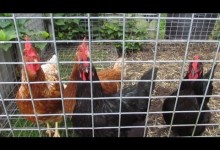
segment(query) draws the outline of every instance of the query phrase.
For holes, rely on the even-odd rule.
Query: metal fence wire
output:
[[[219,52],[220,22],[219,13],[189,13],[185,14],[145,13],[105,13],[107,14],[97,13],[84,14],[80,13],[38,14],[6,14],[0,15],[0,136],[5,137],[48,137],[46,124],[42,120],[43,116],[59,116],[63,118],[56,127],[54,119],[50,121],[50,129],[54,130],[58,128],[61,137],[76,137],[85,135],[93,137],[102,136],[117,136],[165,137],[182,136],[216,137],[220,136],[220,128],[219,124],[220,116],[220,74],[219,67],[220,57]],[[24,50],[26,41],[24,39],[25,35],[29,35],[31,44],[35,46],[40,44],[45,46],[36,48],[37,53],[39,53],[40,61],[33,63],[56,65],[57,80],[51,80],[47,78],[43,81],[30,79],[28,69],[24,66],[30,63],[25,62]],[[90,54],[89,64],[94,66],[97,72],[102,71],[108,76],[112,79],[96,81],[93,77],[91,81],[70,80],[71,73],[74,65],[79,65],[75,59],[76,51],[85,36]],[[203,64],[203,74],[202,78],[190,81],[185,77],[189,67],[197,54],[200,58],[199,62]],[[51,103],[58,99],[60,106],[60,111],[55,113],[43,113],[39,111],[42,106],[36,105],[35,101],[44,101],[49,99]],[[49,86],[56,83],[60,93],[58,96],[45,97],[42,88],[37,89],[32,87],[36,85]],[[118,88],[107,87],[112,90],[118,90],[113,94],[103,94],[96,96],[99,92],[103,93],[104,89],[100,90],[95,84],[118,82]],[[21,100],[25,102],[31,102],[34,113],[25,114],[20,111],[16,102]],[[76,109],[86,110],[85,112],[79,112],[75,110],[70,113],[65,111],[64,103],[67,99],[76,100]],[[65,98],[65,91],[68,83],[76,84],[76,97]],[[85,82],[90,83],[88,92],[79,86]],[[141,79],[143,73],[153,68],[146,79]],[[116,79],[114,72],[120,71],[120,79]],[[121,62],[121,67],[113,69],[114,64]],[[169,114],[170,121],[167,122],[164,114]],[[25,90],[17,90],[24,85],[28,85]],[[23,99],[15,98],[18,91]],[[55,71],[50,68],[46,73],[51,74]],[[32,121],[25,119],[29,116],[35,117]],[[95,76],[92,72],[92,66],[89,70],[90,76]],[[77,105],[81,101],[87,101],[91,103],[80,103],[85,105]],[[167,102],[167,111],[165,111],[165,98]],[[210,70],[212,75],[204,76]],[[148,94],[140,94],[144,89]],[[81,126],[74,125],[74,118],[76,122]],[[148,99],[151,103],[142,103]],[[53,56],[54,62],[49,61]],[[133,123],[126,125],[126,121]],[[23,68],[24,75],[20,74]],[[24,111],[32,108],[23,108]],[[75,90],[71,88],[70,93]],[[30,97],[25,98],[28,93]],[[39,37],[36,33],[41,33]],[[199,73],[194,70],[194,74]],[[213,85],[213,89],[208,87]],[[48,102],[48,107],[52,106]],[[112,70],[107,72],[108,68]],[[134,119],[134,115],[136,120],[128,121]],[[53,132],[52,136],[57,134]]]

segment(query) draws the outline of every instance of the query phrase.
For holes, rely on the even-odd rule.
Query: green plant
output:
[[[159,36],[159,39],[164,39],[165,35],[166,27],[166,19],[161,19],[160,22]],[[161,17],[167,17],[167,13],[163,13],[162,12]]]
[[[26,19],[18,19],[20,20],[16,20],[17,27],[18,31],[18,34],[21,40],[24,40],[24,38],[26,35],[30,37],[32,40],[36,40],[40,38],[45,39],[49,38],[50,36],[48,32],[44,31],[35,31],[27,28],[26,25],[30,20]],[[0,22],[0,41],[9,41],[16,40],[17,36],[16,35],[15,28],[13,20],[9,19],[1,19]],[[6,51],[13,45],[9,43],[5,44],[4,42],[4,44],[0,44],[0,48]],[[48,43],[36,43],[35,45],[37,48],[42,50],[46,45]],[[3,17],[10,17],[13,16],[9,13],[1,13],[0,16]]]
[[[144,20],[130,19],[126,21],[125,39],[128,40],[143,40],[147,38],[147,28],[148,26],[146,21]],[[122,21],[111,19],[109,19],[104,22],[100,30],[101,37],[105,39],[115,40],[119,40],[123,39],[123,26]],[[126,42],[125,45],[125,50],[129,50],[127,51],[134,50],[140,50],[142,46],[143,43],[139,42]],[[117,49],[122,50],[122,43],[116,43],[115,45]]]
[[[215,24],[212,31],[210,36],[209,39],[215,40],[219,40],[220,38],[220,20],[216,20]],[[218,17],[220,17],[219,15]]]
[[[148,26],[148,24],[145,19],[131,19],[127,21],[126,26],[127,26],[126,29],[127,29],[125,35],[126,33],[125,38],[128,40],[145,40],[147,39],[147,35],[148,31],[147,32]],[[143,44],[145,43],[141,42],[126,42],[125,45],[125,49],[128,50],[136,50],[136,51],[141,49]]]
[[[108,20],[104,21],[102,26],[101,27],[99,31],[100,33],[101,38],[106,39],[115,40],[119,40],[123,38],[123,34],[121,33],[123,33],[122,28],[123,30],[123,24],[120,22],[116,20],[110,19],[112,20]],[[122,47],[122,44],[117,42],[117,43],[114,44],[117,49],[121,51]]]
[[[153,20],[149,23],[148,27],[150,30],[148,33],[148,39],[156,39],[157,29],[158,20]],[[166,19],[160,19],[160,24],[159,33],[159,37],[157,38],[161,39],[164,39],[166,28]],[[164,13],[160,15],[162,16],[160,17],[165,17],[168,15]]]
[[[69,40],[82,38],[86,33],[86,26],[84,26],[82,25],[83,21],[82,19],[55,19],[54,23],[55,25],[55,31],[56,39],[61,40],[69,39],[67,40]],[[59,16],[59,17],[63,16],[68,16],[72,15],[74,16],[77,14],[73,15],[75,14],[58,13],[57,13],[53,15],[55,16]]]
[[[100,30],[101,36],[103,38],[107,38],[112,40],[117,39],[121,39],[123,34],[122,33],[122,23],[111,20],[111,22],[109,21],[104,22],[104,23]]]

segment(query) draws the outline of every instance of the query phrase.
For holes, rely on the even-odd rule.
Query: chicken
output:
[[[97,72],[97,74],[99,78],[100,81],[109,80],[120,80],[121,78],[121,72],[122,66],[121,68],[121,63],[116,62],[113,68],[108,69],[104,69]],[[101,82],[101,84],[104,94],[114,94],[118,92],[119,92],[121,83],[119,82]],[[125,70],[126,63],[124,63],[124,68],[123,66],[124,73],[123,71],[123,76],[126,77],[126,68]],[[122,58],[119,58],[116,60],[122,62]]]
[[[65,108],[65,112],[68,113],[72,113],[76,102],[74,98],[76,97],[76,84],[74,83],[68,83],[64,91],[64,96],[65,100],[64,102]],[[98,72],[98,76],[100,80],[120,80],[121,78],[121,66],[122,66],[120,62],[116,62],[113,68],[105,69],[101,70]],[[106,94],[114,94],[118,92],[120,88],[121,83],[119,82],[103,82],[101,83],[103,91]],[[70,76],[69,81],[74,81],[78,80],[76,78],[78,75],[78,65],[74,65]],[[78,53],[82,50],[81,49],[87,46],[85,42],[84,41],[81,45],[79,45],[77,49]],[[123,74],[125,78],[126,73],[125,64],[124,62],[124,72]],[[78,58],[76,54],[74,61],[78,61]],[[120,58],[116,61],[122,61],[122,58]],[[71,98],[73,99],[68,99]],[[84,40],[85,41],[85,37]]]
[[[33,94],[34,107],[36,111],[37,114],[45,114],[62,113],[62,101],[60,100],[34,100],[37,98],[60,98],[61,95],[59,83],[32,83],[31,85],[30,83],[31,90],[32,96]],[[56,81],[58,80],[56,64],[48,64],[42,65],[38,64],[34,63],[36,64],[27,64],[25,65],[27,70],[27,75],[30,82]],[[18,107],[20,112],[23,114],[34,114],[34,112],[29,89],[27,84],[21,84],[16,95],[16,103]],[[37,118],[40,124],[46,123],[47,127],[47,132],[51,138],[53,132],[49,129],[50,127],[49,122],[53,123],[55,122],[56,129],[54,135],[54,137],[60,137],[60,135],[57,128],[58,128],[58,122],[62,121],[63,116],[59,115],[52,115],[48,116],[37,116]],[[33,47],[31,43],[25,43],[25,48],[23,52],[25,62],[39,62],[40,58],[34,47]],[[21,78],[22,82],[27,82],[26,76],[25,73],[24,67],[23,65],[21,72],[22,77]],[[36,120],[35,116],[24,116],[27,120],[31,121],[35,124]],[[50,61],[50,62],[54,62],[56,59],[56,55],[54,55]],[[28,37],[24,38],[28,41],[29,39]],[[30,99],[28,100],[22,100],[24,99]]]
[[[176,126],[171,128],[174,133],[176,133],[181,136],[189,136],[193,135],[194,125],[196,122],[199,113],[197,112],[183,113],[179,113],[175,112],[173,121],[173,125],[193,124],[192,126]],[[182,81],[179,94],[180,96],[185,95],[204,95],[205,91],[208,81]],[[177,103],[176,107],[176,111],[199,111],[202,103],[203,97],[179,97]],[[208,79],[210,75],[211,71],[207,72],[203,77],[203,66],[201,62],[198,62],[200,56],[196,55],[194,57],[194,62],[190,63],[188,72],[185,77],[184,79]],[[162,110],[165,111],[173,111],[175,106],[176,98],[166,98],[163,104]],[[211,116],[210,112],[201,112],[200,116],[199,117],[198,124],[204,124],[209,123]],[[202,126],[198,125],[195,130],[194,136],[201,135],[204,131],[206,127],[207,126]],[[164,121],[165,119],[166,124],[171,125],[172,113],[163,113]],[[202,107],[202,110],[209,110],[208,104],[209,100],[210,97],[206,97]],[[213,86],[211,81],[209,85],[207,95],[211,95],[212,93]],[[170,95],[175,96],[177,95],[177,94],[177,90]],[[212,79],[214,75],[214,72],[211,77]],[[216,64],[214,68],[215,70],[216,66]]]
[[[83,61],[88,63],[79,63],[77,76],[77,80],[82,82],[76,84],[77,88],[76,97],[79,98],[88,98],[81,100],[77,100],[72,119],[73,127],[86,127],[90,129],[74,129],[76,134],[81,137],[92,137],[92,114],[76,115],[74,114],[79,113],[92,113],[91,102],[93,103],[94,123],[94,127],[106,127],[103,129],[94,129],[94,136],[97,137],[118,137],[119,116],[118,114],[120,110],[120,98],[111,99],[105,97],[112,97],[119,96],[120,92],[113,95],[105,94],[100,83],[92,83],[92,94],[93,98],[100,98],[104,97],[106,99],[94,99],[91,101],[91,90],[90,83],[86,83],[82,81],[90,81],[91,77],[93,81],[99,81],[98,73],[93,65],[91,66],[92,72],[90,72],[89,54],[88,47],[89,46],[85,46],[78,50],[76,55],[79,59],[79,61]],[[121,102],[121,112],[135,112],[135,114],[121,114],[121,122],[120,126],[125,128],[120,128],[120,136],[124,137],[137,136],[144,137],[144,127],[142,127],[142,131],[140,133],[140,128],[136,128],[136,133],[134,128],[130,129],[130,128],[124,126],[144,126],[145,124],[146,114],[137,114],[140,113],[147,112],[149,102],[149,98],[137,98],[139,96],[149,96],[150,90],[151,82],[139,82],[137,85],[126,89],[122,96],[125,97],[130,97],[135,96],[136,98],[123,98]],[[151,80],[153,72],[153,68],[147,71],[142,75],[141,80]],[[153,78],[155,80],[158,68],[155,68]],[[95,113],[117,113],[115,114],[97,114]],[[153,81],[152,90],[154,90],[155,84]],[[116,128],[110,128],[114,126]],[[132,132],[129,131],[132,130]]]
[[[75,99],[76,95],[76,83],[67,83],[67,84],[64,90],[64,105],[65,113],[72,113],[75,107],[76,101]],[[78,66],[79,65],[74,65],[74,66],[71,73],[69,80],[70,81],[76,81]],[[68,118],[69,116],[70,118],[72,117],[67,115],[69,114],[66,114]],[[76,57],[75,60],[77,59]]]

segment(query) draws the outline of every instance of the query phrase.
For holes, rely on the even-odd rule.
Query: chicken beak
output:
[[[86,74],[87,73],[89,72],[88,67],[85,68],[85,69]]]
[[[195,71],[193,69],[191,72],[192,77],[194,77],[195,73]]]
[[[88,55],[86,56],[90,58],[90,52],[88,50],[86,55]]]

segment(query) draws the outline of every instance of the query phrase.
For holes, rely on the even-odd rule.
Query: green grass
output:
[[[23,118],[19,118],[15,119],[10,119],[13,130],[13,134],[12,135],[11,131],[2,131],[1,134],[2,137],[40,137],[39,131],[35,129],[37,129],[37,125]],[[65,129],[59,130],[61,137],[66,137],[66,133]],[[73,131],[74,130],[68,130],[68,136],[70,137],[74,137],[76,136]],[[46,130],[40,130],[42,137],[48,137],[47,133],[46,135]],[[72,127],[72,123],[71,123],[70,119],[67,118],[67,127]],[[59,122],[59,127],[65,127],[64,122],[60,123]],[[46,124],[42,124],[41,123],[40,128],[46,128]],[[22,130],[26,128],[29,129],[33,128],[34,129],[36,130]],[[53,126],[54,128],[54,124],[50,124],[52,128]],[[9,127],[10,126],[6,127],[9,128]],[[17,130],[14,130],[15,129]]]
[[[36,125],[31,122],[24,119],[17,119],[19,120],[14,120],[11,122],[13,127],[15,128],[13,129],[21,129],[28,128],[26,129],[34,128],[32,129],[36,128],[35,129],[38,127]],[[37,130],[31,130],[33,131],[27,130],[16,130],[18,131],[14,131],[14,137],[39,137],[40,135],[38,131]]]
[[[71,129],[72,130],[68,129],[67,133],[68,131],[68,137],[76,137],[76,135],[75,135],[73,130]],[[73,127],[72,124],[72,123],[69,118],[66,118],[66,122],[67,128],[69,127]],[[60,130],[60,133],[61,137],[66,137],[66,130]],[[60,127],[65,127],[64,123],[63,121],[60,125]]]
[[[18,137],[38,137],[40,136],[38,131],[36,130],[22,130],[20,129],[25,129],[25,128],[29,129],[31,128],[35,129],[37,128],[36,125],[31,122],[26,120],[27,119],[19,118],[13,118],[15,119],[11,119],[10,122],[13,130],[13,134],[12,135],[11,131],[3,131],[1,132],[2,136],[7,137],[13,137],[11,136]],[[9,129],[9,126],[8,127]]]

